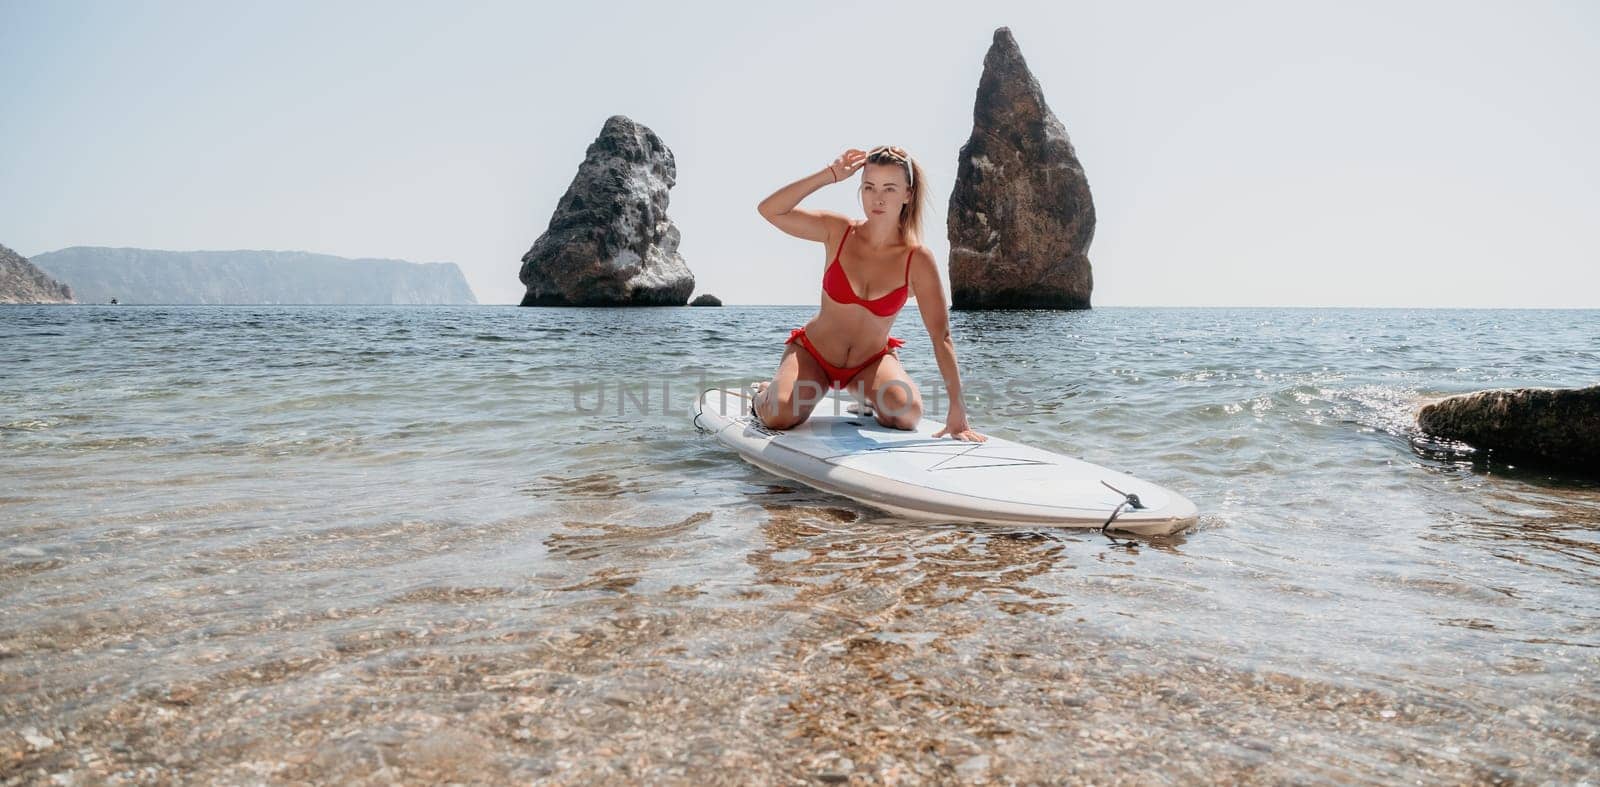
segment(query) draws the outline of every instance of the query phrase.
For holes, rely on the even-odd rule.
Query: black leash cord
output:
[[[692,424],[699,434],[710,434],[715,432],[699,424],[699,420],[703,415],[703,398],[696,398],[695,413],[692,419]],[[760,417],[754,408],[754,398],[748,394],[740,393],[738,397],[752,401],[750,413],[756,423],[760,423]],[[701,392],[700,397],[704,397],[706,392],[718,390],[714,388],[709,388]]]
[[[1137,510],[1146,508],[1135,493],[1126,493],[1101,479],[1102,484],[1125,498],[1115,506],[1109,516],[1100,529],[1100,533],[1111,539],[1109,529],[1111,525],[1124,510]]]

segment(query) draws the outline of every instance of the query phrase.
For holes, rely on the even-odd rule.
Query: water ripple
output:
[[[1600,482],[1500,464],[1417,433],[1415,410],[1441,396],[1493,386],[1592,384],[1600,338],[1593,312],[1179,309],[956,313],[951,318],[976,428],[1135,473],[1184,492],[1202,508],[1201,525],[1176,537],[1115,544],[1093,533],[908,521],[766,475],[694,433],[683,414],[698,390],[767,377],[806,308],[584,309],[309,307],[5,307],[0,313],[0,580],[0,717],[36,737],[0,736],[0,758],[27,773],[67,766],[67,735],[108,763],[163,763],[167,781],[339,780],[376,780],[498,781],[562,780],[675,781],[673,746],[754,781],[847,779],[898,762],[914,780],[1110,781],[1109,773],[1152,772],[1193,781],[1575,781],[1592,771],[1600,645]],[[926,392],[939,377],[926,334],[912,316],[897,327],[904,365]],[[272,761],[269,777],[240,764]]]

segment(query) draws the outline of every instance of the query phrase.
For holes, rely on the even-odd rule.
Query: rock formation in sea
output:
[[[722,306],[723,304],[717,296],[707,293],[703,293],[695,298],[690,304],[692,306]]]
[[[73,247],[37,255],[34,262],[47,272],[72,286],[82,302],[105,303],[114,298],[124,304],[473,304],[477,301],[456,263],[417,263],[388,259],[356,259],[294,251],[167,251],[127,248]]]
[[[74,303],[74,296],[70,287],[55,280],[37,266],[8,247],[0,245],[0,303],[11,304],[53,304]]]
[[[694,288],[694,277],[678,251],[680,233],[667,214],[669,191],[676,183],[676,166],[673,154],[652,130],[621,115],[609,117],[595,141],[590,144],[572,182],[555,209],[548,226],[523,258],[519,278],[526,288],[522,306],[624,306],[685,305]]]
[[[1418,416],[1419,427],[1429,434],[1467,443],[1477,448],[1487,449],[1492,457],[1518,459],[1600,477],[1600,385],[1579,389],[1516,389],[1490,390],[1454,397],[1423,407]]]
[[[1087,253],[1094,234],[1095,213],[1087,180],[1063,125],[1047,106],[1040,86],[1030,71],[1008,27],[996,29],[977,91],[972,134],[961,149],[947,217],[952,309],[1048,308],[1053,309],[1090,308],[1093,279]]]

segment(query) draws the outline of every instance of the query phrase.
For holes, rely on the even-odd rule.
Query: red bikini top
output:
[[[839,262],[839,254],[851,228],[847,228],[834,258],[826,270],[822,282],[824,293],[837,302],[847,304],[859,304],[878,316],[891,316],[897,313],[908,299],[909,267],[913,251],[908,254],[906,265],[906,284],[876,299],[868,300],[858,297],[854,291]]]

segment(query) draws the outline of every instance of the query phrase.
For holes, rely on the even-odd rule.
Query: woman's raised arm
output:
[[[825,243],[829,239],[830,220],[837,220],[842,217],[829,212],[809,210],[797,207],[801,200],[822,187],[846,179],[864,164],[867,155],[864,151],[849,149],[823,170],[784,186],[758,204],[758,212],[776,227],[793,236]]]

